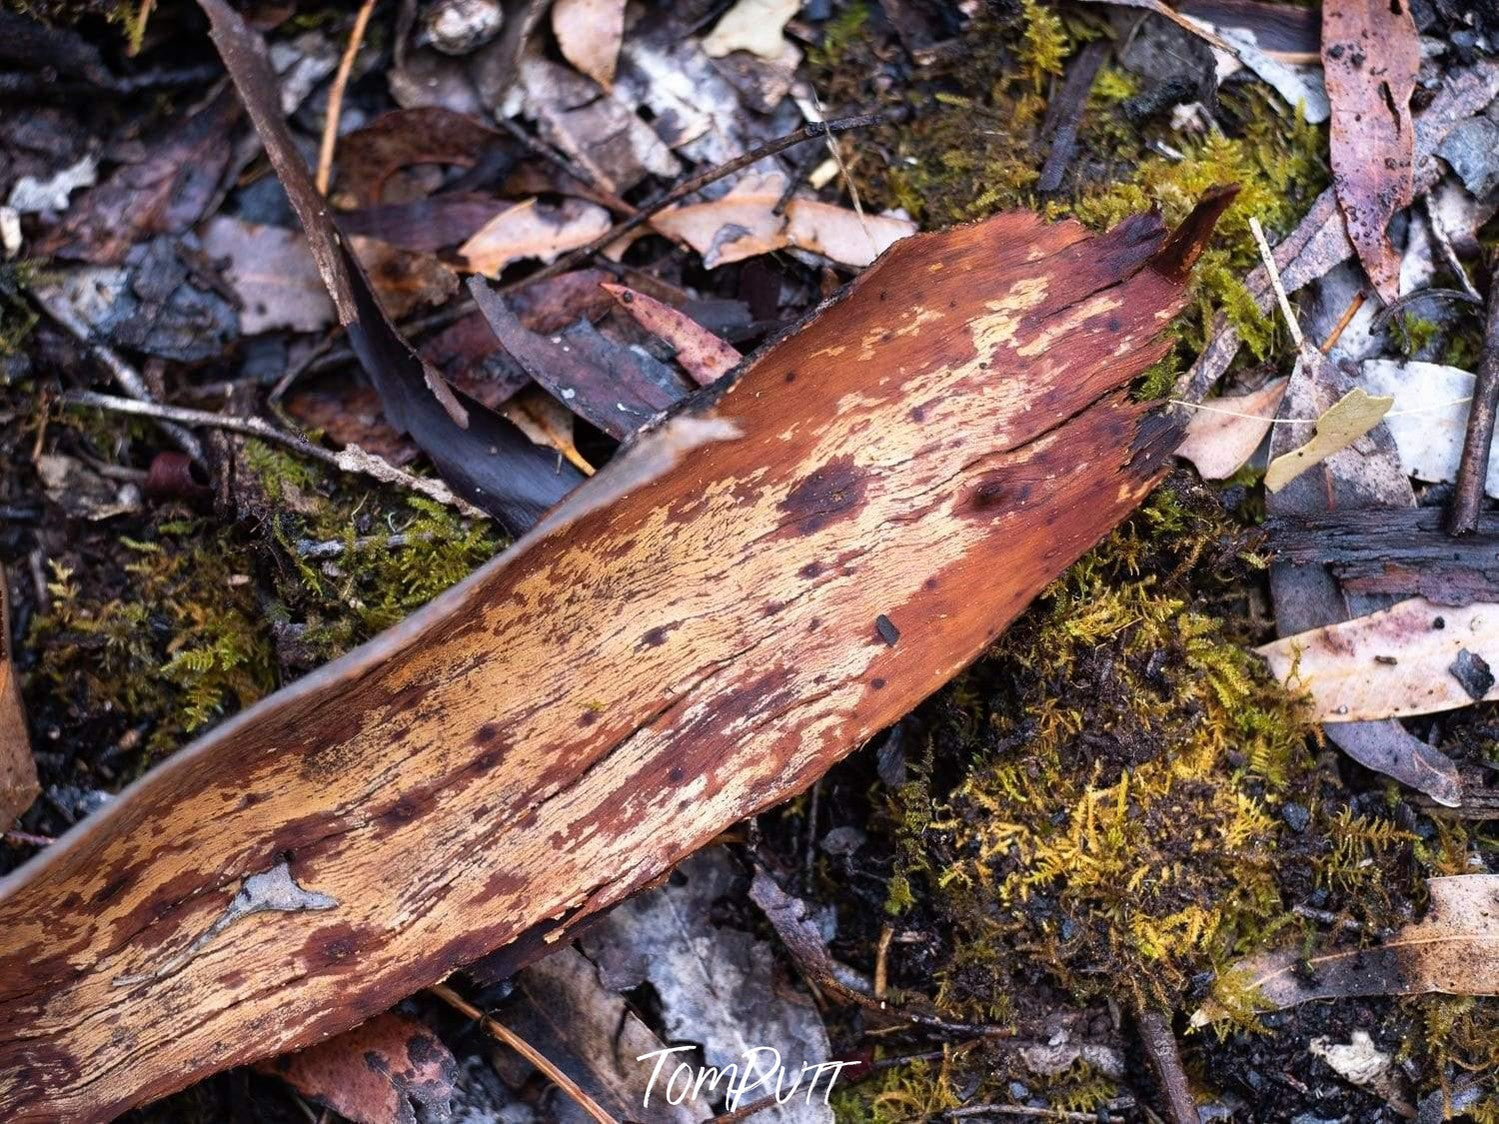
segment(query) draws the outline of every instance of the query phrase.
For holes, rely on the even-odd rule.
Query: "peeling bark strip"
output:
[[[98,1121],[224,1067],[300,1047],[353,1025],[490,951],[541,932],[551,939],[643,886],[730,823],[799,792],[854,746],[907,712],[981,652],[1048,582],[1124,517],[1156,481],[1180,432],[1129,400],[1123,386],[1168,349],[1160,331],[1181,305],[1182,280],[1232,191],[1216,191],[1169,240],[1155,215],[1135,216],[1101,237],[1022,213],[897,243],[835,303],[643,435],[515,547],[396,628],[239,716],[152,772],[0,888],[0,1114],[7,1121]],[[248,880],[279,865],[320,908],[268,909],[220,922]]]

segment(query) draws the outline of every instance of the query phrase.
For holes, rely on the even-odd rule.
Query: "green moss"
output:
[[[184,530],[157,528],[145,539],[121,539],[130,559],[124,563],[125,580],[117,596],[85,595],[75,569],[55,561],[49,589],[51,608],[33,620],[27,640],[41,655],[34,675],[47,683],[53,696],[71,701],[81,722],[109,715],[118,730],[136,731],[127,741],[142,746],[141,765],[169,751],[225,713],[254,701],[274,687],[272,647],[260,620],[249,577],[241,570],[243,546],[232,535],[193,523]]]
[[[851,45],[862,37],[869,17],[869,6],[863,3],[852,3],[824,24],[822,43],[808,51],[808,61],[815,68],[835,68],[842,62]]]
[[[36,280],[39,269],[36,263],[29,260],[0,264],[0,357],[19,352],[37,322],[38,314],[24,295],[24,290]]]
[[[1435,341],[1442,331],[1441,326],[1434,321],[1407,311],[1398,314],[1391,319],[1389,326],[1391,340],[1402,354],[1408,358],[1415,356],[1424,351]]]
[[[1079,1001],[1106,995],[1169,1008],[1181,1001],[1195,973],[1222,967],[1286,923],[1275,875],[1279,800],[1312,764],[1306,749],[1310,728],[1299,703],[1276,687],[1225,624],[1195,607],[1187,588],[1233,560],[1244,553],[1203,494],[1168,488],[1057,583],[938,707],[941,725],[935,739],[964,763],[962,778],[937,802],[921,790],[897,794],[892,816],[903,847],[918,839],[922,856],[897,863],[897,871],[915,885],[913,896],[932,895],[956,933],[954,954],[942,970],[944,1002],[967,1018],[990,1018],[1011,988],[1011,975],[1040,967]],[[971,965],[993,961],[983,984]]]

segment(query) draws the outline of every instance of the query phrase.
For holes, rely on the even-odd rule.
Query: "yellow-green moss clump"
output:
[[[1268,936],[1286,915],[1273,869],[1281,830],[1276,804],[1311,763],[1307,725],[1298,702],[1276,687],[1221,621],[1203,611],[1186,578],[1204,579],[1203,552],[1243,573],[1244,555],[1206,497],[1169,488],[1157,494],[1138,516],[1068,572],[941,704],[937,738],[964,753],[966,773],[949,792],[927,803],[918,876],[962,935],[939,998],[973,1019],[1004,1016],[1009,971],[997,961],[982,988],[964,963],[997,947],[1020,949],[1078,1000],[1103,995],[1167,1009],[1179,1005],[1196,973],[1221,967]],[[902,831],[911,830],[914,790],[902,793]],[[906,892],[898,884],[891,901],[898,910]]]
[[[1098,230],[1132,214],[1157,205],[1169,224],[1180,220],[1208,187],[1229,182],[1240,185],[1240,196],[1221,219],[1212,245],[1193,274],[1192,315],[1179,321],[1176,331],[1190,348],[1200,348],[1214,312],[1223,311],[1258,358],[1267,357],[1276,341],[1274,322],[1259,311],[1241,281],[1258,260],[1247,219],[1256,215],[1272,237],[1290,230],[1328,180],[1325,130],[1306,124],[1258,83],[1223,86],[1216,119],[1224,129],[1196,138],[1169,129],[1164,122],[1137,124],[1125,120],[1120,104],[1140,91],[1137,78],[1114,67],[1104,67],[1095,82],[1077,141],[1076,167],[1065,195],[1042,198],[1034,190],[1047,151],[1039,136],[1051,89],[1080,43],[1112,33],[1104,22],[1085,11],[1064,15],[1038,0],[1023,0],[1014,20],[975,23],[951,61],[930,71],[939,88],[933,96],[902,92],[919,103],[909,122],[887,128],[876,144],[847,140],[848,165],[865,199],[904,208],[929,228],[972,220],[1006,209],[1036,208],[1055,218],[1071,216]],[[846,93],[850,102],[867,103],[868,92],[854,93],[869,63],[859,49],[861,30],[840,29],[836,57],[820,57],[822,87]]]
[[[76,554],[51,562],[50,607],[32,621],[25,642],[40,657],[26,684],[32,713],[40,729],[54,728],[82,741],[111,746],[100,781],[121,783],[223,718],[388,627],[472,571],[504,545],[490,524],[466,519],[424,499],[373,487],[255,442],[246,442],[239,460],[235,492],[251,499],[237,523],[171,504],[139,517],[118,519],[82,535]],[[117,419],[77,412],[61,419],[80,441],[128,459],[135,432]]]

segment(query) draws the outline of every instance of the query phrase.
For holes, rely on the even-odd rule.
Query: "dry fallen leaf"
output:
[[[676,361],[699,385],[706,386],[737,365],[742,356],[736,349],[685,314],[645,294],[622,285],[605,283],[601,287],[611,294],[631,317],[644,328],[674,347]]]
[[[240,327],[248,336],[283,327],[297,331],[317,331],[332,325],[338,317],[303,233],[286,228],[256,224],[221,215],[204,224],[200,238],[208,256],[226,260],[225,279],[240,301]],[[431,253],[404,250],[376,239],[353,236],[348,244],[365,270],[388,315],[400,319],[421,306],[441,301],[457,290],[458,276]]]
[[[1465,437],[1468,413],[1475,382],[1475,374],[1455,367],[1415,361],[1369,360],[1360,365],[1361,382],[1370,392],[1391,395],[1396,406],[1385,421],[1399,451],[1402,467],[1408,474],[1426,482],[1454,482]],[[1491,455],[1484,489],[1489,495],[1499,497],[1499,457]]]
[[[533,197],[497,215],[460,247],[458,253],[467,262],[467,269],[495,278],[512,262],[533,258],[549,263],[562,253],[586,244],[610,228],[609,213],[601,206],[575,199],[565,199],[555,206],[542,206]]]
[[[593,475],[596,470],[578,451],[574,442],[574,416],[565,406],[539,387],[531,386],[506,400],[499,408],[499,412],[537,444],[552,448],[587,476]]]
[[[703,51],[711,57],[719,58],[742,49],[771,61],[780,57],[786,45],[783,28],[801,6],[801,0],[739,0],[724,15],[702,42]]]
[[[359,1124],[416,1124],[415,1103],[446,1113],[451,1100],[457,1067],[449,1050],[431,1029],[419,1020],[388,1011],[348,1031],[293,1054],[285,1055],[256,1067],[280,1077],[306,1096]]]
[[[779,173],[745,176],[732,191],[718,199],[669,209],[656,216],[651,223],[661,232],[684,241],[703,256],[705,266],[711,268],[790,246],[817,253],[845,266],[864,267],[894,242],[916,232],[916,223],[895,216],[866,214],[813,200],[793,198],[781,216],[774,211],[785,189],[785,178]]]
[[[786,209],[788,221],[787,236],[792,246],[822,255],[840,264],[862,268],[869,264],[892,243],[916,232],[916,223],[894,216],[865,213],[861,215],[853,210],[813,200],[795,198]]]
[[[1191,461],[1205,480],[1216,480],[1230,477],[1249,460],[1268,432],[1287,385],[1287,377],[1271,381],[1260,389],[1244,395],[1214,399],[1204,403],[1188,422],[1186,438],[1177,449],[1177,455]]]
[[[625,0],[554,0],[551,11],[552,27],[562,54],[572,65],[606,89],[613,84],[624,28]]]
[[[1324,0],[1322,54],[1325,84],[1331,105],[1330,152],[1337,198],[1345,219],[1348,236],[1381,298],[1387,303],[1399,295],[1400,253],[1390,244],[1386,228],[1392,216],[1412,202],[1414,134],[1410,103],[1420,63],[1419,37],[1408,5],[1397,0]]]
[[[1322,722],[1349,722],[1435,712],[1462,707],[1484,698],[1499,698],[1490,665],[1499,666],[1499,604],[1480,602],[1457,608],[1438,606],[1422,598],[1412,598],[1376,613],[1286,637],[1255,649],[1269,664],[1273,673],[1291,688],[1310,690],[1315,717]]]
[[[1314,999],[1385,995],[1436,993],[1459,995],[1499,995],[1499,875],[1476,874],[1429,878],[1430,904],[1424,921],[1404,927],[1377,947],[1351,948],[1305,958],[1294,950],[1251,956],[1232,969],[1236,990],[1242,985],[1254,991],[1267,1010],[1285,1009]],[[1227,1014],[1216,1002],[1209,1002],[1191,1018],[1193,1027],[1203,1026]]]
[[[1317,419],[1314,436],[1304,444],[1271,460],[1265,476],[1265,485],[1272,492],[1276,492],[1305,471],[1351,445],[1381,421],[1393,404],[1393,399],[1387,396],[1371,396],[1356,386]]]

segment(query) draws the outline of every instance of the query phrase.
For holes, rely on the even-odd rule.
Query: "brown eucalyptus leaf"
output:
[[[1386,228],[1393,215],[1412,201],[1414,190],[1414,132],[1410,102],[1420,64],[1419,38],[1407,0],[1323,0],[1321,50],[1325,83],[1331,106],[1330,145],[1334,187],[1350,239],[1376,290],[1387,304],[1399,295],[1400,254],[1389,241]]]
[[[434,1110],[440,1118],[451,1102],[458,1064],[440,1038],[423,1021],[388,1011],[327,1040],[261,1064],[259,1070],[282,1078],[305,1096],[358,1124],[415,1124],[417,1105]]]
[[[672,346],[677,361],[700,386],[709,385],[740,362],[743,356],[736,349],[683,313],[645,294],[622,285],[608,283],[601,285],[637,323]]]
[[[562,54],[567,61],[607,90],[613,82],[624,31],[625,0],[554,0],[551,12],[552,27]]]
[[[339,183],[356,197],[361,207],[373,207],[382,203],[387,180],[401,168],[419,164],[449,164],[472,167],[487,149],[512,146],[510,138],[468,115],[433,105],[415,109],[394,110],[340,138],[337,150]]]
[[[180,234],[199,221],[216,197],[232,156],[229,132],[242,112],[231,91],[223,90],[202,107],[173,122],[147,142],[141,160],[124,164],[74,200],[63,221],[38,240],[34,249],[38,255],[87,261],[96,264],[120,264],[133,244],[156,234]]]
[[[1499,875],[1477,874],[1429,878],[1430,903],[1424,920],[1401,929],[1375,947],[1357,947],[1306,956],[1295,950],[1267,953],[1248,958],[1232,968],[1236,985],[1251,989],[1267,1009],[1284,1009],[1315,999],[1435,993],[1457,995],[1499,995]],[[1203,1026],[1225,1015],[1216,1003],[1208,1003],[1192,1017],[1193,1026]]]

